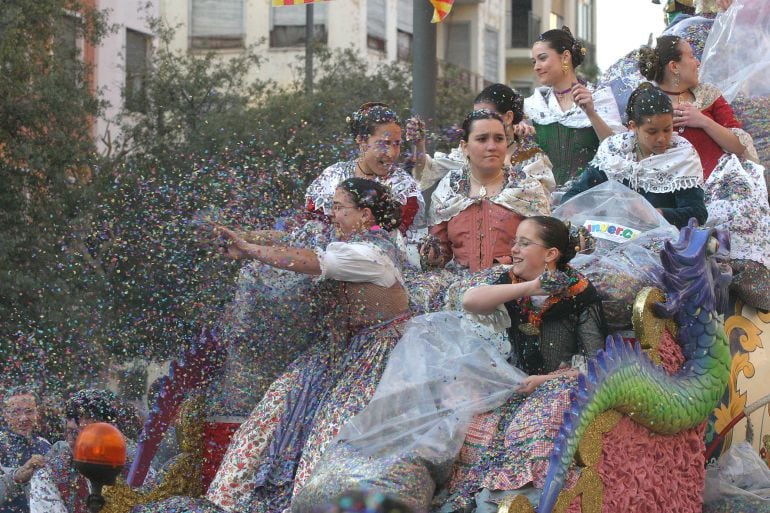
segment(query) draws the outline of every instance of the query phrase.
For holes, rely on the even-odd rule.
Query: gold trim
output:
[[[676,339],[678,331],[678,327],[673,319],[662,319],[654,315],[652,304],[665,301],[665,295],[661,290],[654,287],[644,287],[637,295],[633,304],[632,319],[633,327],[642,349],[647,350],[650,358],[655,364],[660,365],[661,361],[658,350],[663,333],[667,330]]]
[[[115,486],[104,486],[103,493],[107,503],[102,510],[103,513],[129,513],[134,506],[162,500],[177,495],[199,497],[203,492],[201,472],[202,468],[204,441],[203,434],[205,397],[201,394],[197,394],[184,401],[179,411],[178,431],[179,445],[182,452],[171,465],[160,483],[148,493],[142,494],[130,488],[124,480],[118,481]]]

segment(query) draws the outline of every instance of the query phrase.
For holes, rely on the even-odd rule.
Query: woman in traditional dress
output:
[[[483,321],[507,330],[512,349],[512,363],[529,374],[518,390],[522,395],[516,396],[492,412],[476,417],[470,427],[447,489],[449,496],[441,511],[464,511],[476,500],[479,511],[497,510],[496,504],[504,495],[532,484],[541,488],[548,465],[548,459],[579,371],[575,366],[604,346],[606,326],[600,297],[590,282],[569,265],[579,243],[561,220],[536,215],[520,222],[511,250],[513,266],[501,274],[495,284],[472,288],[463,295],[463,307]]]
[[[467,269],[472,273],[500,264],[510,263],[509,248],[519,222],[526,216],[550,213],[549,201],[544,188],[536,178],[526,173],[523,165],[507,166],[507,138],[503,118],[497,113],[487,110],[475,110],[464,119],[461,147],[467,162],[460,168],[451,170],[441,181],[432,195],[429,216],[433,242],[422,247],[426,261],[430,266],[445,267],[451,262],[453,268]]]
[[[374,390],[391,349],[401,336],[402,325],[410,315],[407,296],[400,270],[400,254],[387,230],[400,226],[402,209],[388,188],[373,181],[355,177],[342,181],[335,191],[330,208],[339,240],[319,248],[268,246],[249,243],[234,232],[223,227],[215,228],[227,241],[227,252],[231,257],[254,259],[268,265],[318,277],[332,285],[331,293],[323,299],[331,304],[325,328],[329,335],[300,356],[270,387],[249,418],[238,430],[209,489],[208,500],[229,511],[280,511],[288,505],[295,486],[308,478],[318,458],[341,424],[365,406]]]
[[[696,150],[685,138],[674,134],[673,107],[668,96],[652,84],[643,83],[632,93],[627,106],[630,132],[613,136],[603,141],[595,157],[562,198],[563,203],[580,193],[608,180],[615,180],[640,193],[658,210],[669,223],[681,228],[693,217],[701,224],[705,223],[708,215],[704,201],[703,180],[703,170]]]
[[[487,109],[498,114],[503,118],[508,145],[505,162],[510,165],[519,165],[530,176],[537,178],[549,193],[556,187],[550,161],[533,140],[531,127],[521,124],[523,117],[523,96],[505,84],[496,83],[486,87],[476,97],[473,104],[473,110]],[[436,152],[433,158],[425,153],[425,139],[422,137],[415,140],[417,156],[413,172],[424,191],[433,186],[451,170],[461,169],[467,161],[461,145],[454,149],[448,154]]]
[[[710,222],[731,232],[731,257],[736,276],[733,288],[746,303],[762,309],[770,309],[770,291],[767,284],[770,280],[770,213],[763,166],[757,164],[758,158],[750,135],[743,130],[732,109],[717,88],[710,84],[699,82],[699,63],[689,43],[676,36],[662,36],[657,39],[655,48],[644,47],[639,50],[639,68],[646,79],[656,82],[673,102],[674,128],[696,148],[703,166],[707,206]]]
[[[326,336],[320,319],[328,314],[328,305],[319,289],[326,288],[307,276],[266,265],[257,260],[251,260],[241,268],[234,300],[228,305],[219,323],[219,334],[229,348],[224,370],[208,394],[207,454],[204,472],[208,480],[212,477],[234,430],[249,415],[268,387],[290,364],[313,343]],[[401,129],[397,115],[382,103],[366,103],[348,118],[348,126],[359,148],[357,159],[337,163],[327,168],[310,184],[305,193],[306,209],[315,214],[291,231],[266,230],[241,232],[243,239],[256,244],[316,248],[324,248],[331,238],[333,196],[339,183],[350,177],[368,178],[390,187],[394,197],[402,207],[401,223],[396,227],[404,234],[413,228],[424,224],[424,201],[416,179],[396,165],[401,146]]]
[[[534,70],[542,87],[537,88],[533,95],[525,99],[524,112],[534,125],[537,133],[537,142],[550,159],[557,185],[561,185],[577,176],[583,168],[593,157],[601,141],[614,134],[625,131],[612,91],[607,88],[595,89],[591,86],[583,83],[578,79],[575,70],[585,59],[586,48],[573,37],[569,29],[565,27],[544,32],[533,45],[532,52]]]
[[[305,194],[307,210],[331,217],[332,198],[339,183],[351,177],[358,177],[376,181],[390,187],[395,197],[403,207],[402,220],[398,228],[405,236],[412,227],[419,228],[424,226],[424,202],[419,184],[412,176],[396,165],[401,150],[402,132],[398,117],[388,106],[382,103],[371,102],[363,105],[347,119],[351,134],[359,148],[359,154],[356,159],[337,163],[326,168],[308,187]]]

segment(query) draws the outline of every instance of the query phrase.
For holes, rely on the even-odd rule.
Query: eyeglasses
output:
[[[525,249],[532,245],[537,245],[542,247],[547,248],[547,246],[541,243],[540,243],[526,239],[515,239],[512,243],[512,248],[517,247],[520,249]]]
[[[30,417],[35,415],[38,413],[36,409],[32,408],[14,408],[10,409],[7,409],[6,412],[9,416],[14,417],[19,417],[23,416]]]
[[[346,209],[356,209],[360,208],[360,207],[353,205],[349,206],[336,204],[333,204],[331,208],[332,212],[334,212]]]

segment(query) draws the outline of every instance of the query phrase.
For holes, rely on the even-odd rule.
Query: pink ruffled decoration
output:
[[[623,511],[632,511],[636,513],[702,513],[702,495],[705,479],[705,445],[703,440],[706,422],[697,427],[674,435],[658,435],[639,425],[624,416],[616,426],[605,435],[603,449],[597,469],[605,486],[602,513],[615,513]],[[684,361],[681,349],[671,336],[667,333],[663,336],[659,350],[664,368],[670,373],[675,372]]]

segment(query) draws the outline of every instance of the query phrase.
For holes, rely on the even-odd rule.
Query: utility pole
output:
[[[431,23],[433,8],[430,2],[426,0],[418,0],[413,3],[413,75],[412,108],[413,114],[421,116],[428,124],[432,124],[435,118],[437,67],[436,50],[437,46],[436,35],[436,25]]]
[[[305,37],[306,41],[305,56],[305,92],[309,94],[313,92],[313,62],[314,40],[314,7],[313,3],[308,3],[306,6],[306,24]]]

